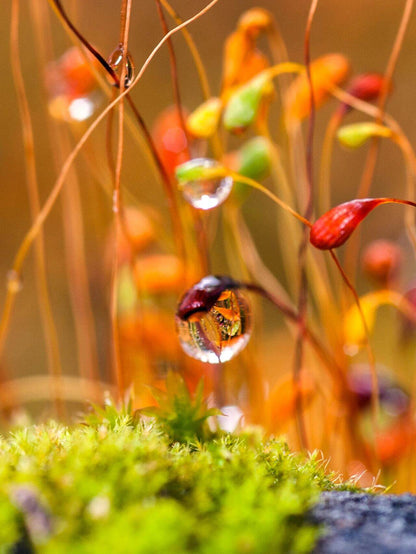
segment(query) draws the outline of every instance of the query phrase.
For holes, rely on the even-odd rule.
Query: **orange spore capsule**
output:
[[[97,69],[99,65],[96,59],[87,51],[84,57],[79,48],[73,47],[68,50],[56,61],[48,64],[46,71],[46,84],[51,96],[57,96],[62,95],[70,99],[82,97],[91,93],[97,86],[97,84],[90,64]],[[90,63],[86,62],[88,58]]]
[[[377,240],[370,243],[366,248],[362,257],[362,268],[365,274],[378,283],[383,286],[387,286],[391,280],[395,278],[399,272],[403,257],[400,247],[391,241],[385,240]]]
[[[385,202],[385,199],[364,199],[350,201],[339,205],[333,208],[320,217],[311,227],[310,236],[310,241],[317,249],[327,250],[339,247],[344,244],[351,234],[366,216],[378,205]]]
[[[159,115],[154,124],[152,130],[152,136],[158,153],[165,169],[169,176],[173,177],[177,166],[189,160],[190,156],[189,149],[190,145],[187,137],[182,125],[181,118],[176,106],[171,106],[166,109]],[[183,115],[186,121],[187,113]]]
[[[342,84],[347,77],[350,69],[350,64],[346,57],[341,54],[334,53],[320,57],[311,63],[310,68],[313,88],[315,108],[321,107],[328,98],[331,90],[333,86]],[[292,120],[296,120],[300,121],[309,115],[310,109],[310,89],[308,77],[305,71],[295,79],[289,88],[286,97],[286,107],[287,117]]]
[[[259,7],[250,9],[243,13],[238,21],[238,29],[242,31],[248,35],[255,37],[261,32],[266,32],[274,26],[274,20],[272,14],[268,11]]]

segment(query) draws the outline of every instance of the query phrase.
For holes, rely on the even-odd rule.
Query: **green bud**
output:
[[[237,171],[242,175],[258,181],[262,180],[270,173],[271,165],[271,160],[270,141],[263,137],[255,137],[244,144],[240,150],[239,155],[240,164]]]
[[[237,91],[232,94],[226,106],[224,113],[224,125],[227,130],[232,131],[238,131],[246,129],[250,125],[251,125],[257,116],[262,99],[267,95],[271,93],[273,85],[267,72],[262,72],[243,86],[239,87]]]
[[[337,133],[337,137],[340,143],[345,146],[351,148],[357,148],[361,146],[369,139],[376,136],[384,137],[388,138],[392,136],[392,130],[382,125],[371,122],[366,122],[362,123],[357,123],[341,127]]]
[[[206,179],[213,179],[223,177],[228,174],[225,167],[219,163],[206,158],[195,158],[177,166],[175,172],[176,178],[180,184],[195,181]]]
[[[220,98],[213,97],[209,99],[193,111],[189,116],[187,120],[187,130],[194,136],[200,138],[208,138],[212,136],[217,128],[222,108],[222,102]]]

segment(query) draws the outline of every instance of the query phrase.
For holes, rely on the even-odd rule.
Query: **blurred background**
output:
[[[320,0],[311,35],[311,58],[331,52],[341,52],[350,60],[354,72],[384,71],[402,14],[404,2],[385,0],[351,0],[347,3],[330,0]],[[1,196],[0,275],[0,300],[3,305],[6,278],[17,249],[30,223],[26,186],[21,124],[12,77],[9,40],[11,4],[7,1],[2,3],[0,55],[3,79],[1,90],[0,129]],[[275,15],[292,61],[303,62],[303,36],[310,3],[306,0],[262,0],[258,2],[221,0],[212,10],[189,28],[197,44],[208,75],[213,95],[220,91],[223,45],[243,10],[258,5],[269,10]],[[109,299],[108,274],[104,270],[106,236],[112,219],[111,197],[104,193],[99,183],[99,171],[96,175],[81,157],[75,164],[80,180],[85,232],[84,236],[102,374],[108,377],[109,337],[108,308]],[[20,49],[23,72],[35,133],[35,150],[41,199],[45,199],[59,173],[45,122],[50,117],[44,87],[44,75],[36,54],[36,39],[29,2],[21,2],[20,27]],[[5,348],[4,367],[11,377],[46,373],[46,358],[42,335],[31,254],[24,265],[22,290],[17,297]],[[57,324],[63,369],[66,374],[77,374],[77,357],[73,316],[70,307],[67,269],[64,256],[65,240],[62,229],[62,207],[58,201],[45,225],[47,272],[53,311]],[[416,141],[416,73],[414,69],[416,46],[416,20],[413,14],[394,75],[394,88],[386,108],[399,122],[413,145]],[[65,0],[65,7],[75,23],[92,44],[106,57],[117,45],[119,33],[119,2]],[[151,126],[159,113],[173,102],[167,48],[162,48],[133,92],[133,97],[147,124]],[[154,206],[166,217],[166,203],[161,186],[157,183],[146,159],[127,135],[123,171],[123,184],[139,202]],[[129,48],[138,69],[161,37],[162,33],[154,1],[133,2]],[[366,148],[349,153],[335,144],[332,168],[333,203],[350,200],[356,189],[365,158]],[[401,155],[397,148],[386,141],[382,143],[374,181],[373,196],[405,196],[404,182],[405,176]],[[256,196],[256,204],[246,208],[246,217],[265,262],[277,275],[281,274],[271,233],[275,211],[268,209],[268,201]],[[182,37],[178,34],[174,39],[183,104],[191,110],[201,103],[202,97],[194,65]],[[365,222],[365,242],[378,237],[403,241],[403,210],[393,206],[388,212],[382,208]],[[53,11],[49,9],[55,57],[61,56],[72,43]],[[103,124],[94,134],[87,146],[97,167],[105,166],[105,128]],[[335,104],[332,100],[317,116],[315,150],[318,159],[326,122]],[[199,0],[173,0],[172,4],[183,19],[191,16],[206,3]],[[222,272],[225,262],[220,250],[213,254],[215,272]],[[72,125],[73,141],[87,128],[88,122]],[[415,270],[414,263],[410,258],[403,279],[410,281]],[[356,113],[351,120],[366,119]]]

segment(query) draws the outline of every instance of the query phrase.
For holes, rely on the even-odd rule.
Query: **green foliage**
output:
[[[71,429],[56,423],[22,429],[0,439],[0,552],[10,552],[9,547],[25,532],[35,552],[91,554],[104,552],[156,554],[163,552],[186,553],[295,553],[310,552],[319,530],[304,522],[304,513],[316,499],[320,490],[335,487],[329,478],[324,475],[321,463],[315,458],[304,460],[290,453],[286,445],[279,440],[263,441],[259,433],[249,432],[240,436],[222,435],[204,443],[198,441],[192,445],[174,443],[157,425],[133,420],[127,412],[116,417],[114,407],[108,407],[100,416],[96,413],[94,422],[90,417],[89,425],[78,425]]]
[[[179,374],[172,372],[168,372],[166,383],[167,392],[151,387],[150,386],[153,396],[160,406],[156,407],[143,408],[140,412],[144,415],[155,417],[162,429],[172,441],[185,443],[204,439],[211,434],[207,422],[208,418],[220,414],[219,410],[214,408],[208,409],[203,398],[203,380],[200,380],[193,399],[189,392],[185,382]]]

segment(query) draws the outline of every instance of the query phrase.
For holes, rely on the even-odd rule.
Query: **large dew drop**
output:
[[[233,179],[229,176],[223,176],[219,177],[212,177],[200,178],[188,181],[181,182],[181,190],[186,200],[195,208],[205,210],[209,210],[214,208],[223,203],[230,194],[233,184]],[[187,169],[198,168],[203,168],[208,170],[222,167],[219,163],[214,160],[205,158],[198,158],[187,162]]]
[[[251,311],[247,300],[239,289],[223,289],[214,302],[207,301],[207,309],[191,310],[191,314],[181,318],[179,309],[176,319],[176,324],[180,342],[185,353],[194,358],[203,362],[215,364],[229,361],[245,347],[250,337],[252,324]]]
[[[118,46],[110,55],[107,61],[119,78],[121,77],[121,66],[123,58],[123,50],[121,46]],[[134,78],[135,66],[130,53],[128,51],[126,57],[125,66],[124,87],[127,88],[130,86]]]

